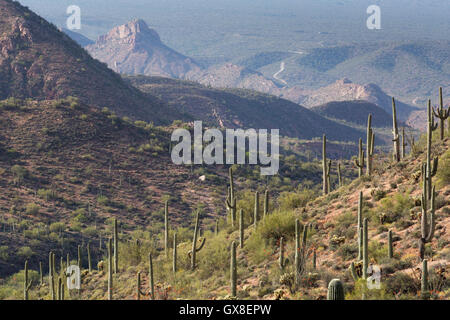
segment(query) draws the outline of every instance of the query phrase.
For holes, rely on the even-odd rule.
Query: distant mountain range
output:
[[[357,66],[358,57],[370,56],[369,47],[348,47],[313,50],[307,54],[303,52],[289,53],[277,52],[256,54],[253,58],[242,59],[236,63],[227,63],[204,68],[193,60],[171,49],[164,44],[156,31],[148,27],[144,20],[134,20],[126,24],[114,28],[106,35],[102,36],[93,44],[88,45],[86,49],[96,58],[108,64],[110,68],[120,73],[134,75],[161,76],[195,81],[204,85],[216,88],[238,88],[249,89],[278,96],[308,107],[312,107],[333,101],[364,100],[375,104],[382,108],[389,114],[391,113],[391,97],[378,86],[372,83],[364,84],[355,83],[347,78],[330,83],[331,79],[336,78],[339,74],[331,75],[344,61],[357,61],[351,66],[355,68],[355,73],[360,70]],[[397,103],[399,119],[414,127],[423,128],[424,118],[417,115],[418,108],[399,100]],[[314,70],[310,77],[324,80],[323,84],[331,83],[322,87],[312,88],[308,86],[296,85],[294,70],[300,70],[301,77],[308,77],[308,70]],[[431,55],[431,50],[426,50],[428,67],[437,69],[445,67],[445,53],[440,51]],[[421,47],[404,45],[390,48],[407,54],[419,56]],[[276,65],[282,61],[286,61],[286,67],[277,71],[280,78],[268,77],[268,66]],[[393,66],[389,67],[389,63],[380,58],[371,73],[384,72]],[[445,73],[438,76],[434,84],[440,83],[445,86]],[[394,59],[395,65],[403,63],[404,55],[397,54],[400,60]],[[292,68],[293,61],[302,68]],[[403,75],[395,73],[397,78]],[[386,46],[384,54],[389,51]],[[289,85],[283,84],[284,79]],[[399,78],[397,82],[404,81]]]

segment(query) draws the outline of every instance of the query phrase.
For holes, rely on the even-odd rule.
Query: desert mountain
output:
[[[299,103],[307,107],[311,107],[321,105],[329,102],[336,101],[363,100],[374,104],[385,110],[388,114],[392,114],[392,97],[388,96],[379,86],[372,84],[361,85],[353,82],[348,79],[341,79],[330,85],[316,90],[308,90],[297,87],[293,87],[285,90],[283,94],[283,98]],[[405,121],[408,125],[415,126],[415,123],[410,123],[409,118],[418,108],[414,107],[397,100],[396,103],[398,117],[401,121]]]
[[[6,0],[0,0],[0,44],[1,48],[0,57],[0,98],[4,99],[8,97],[31,98],[40,100],[61,98],[69,96],[79,97],[83,102],[102,107],[108,107],[120,115],[125,115],[135,118],[162,123],[177,116],[176,112],[168,110],[166,106],[156,99],[145,95],[123,81],[121,77],[100,62],[94,59],[72,39],[48,22],[17,2]]]
[[[165,78],[140,76],[127,78],[136,87],[145,92],[157,97],[180,112],[191,114],[194,118],[206,121],[213,126],[231,128],[279,128],[281,135],[306,139],[321,137],[324,132],[331,140],[355,141],[363,134],[359,131],[327,119],[293,102],[263,93],[242,89],[215,89],[192,82]]]
[[[165,45],[161,40],[157,32],[149,27],[143,20],[137,19],[123,25],[115,27],[107,34],[99,37],[95,43],[86,47],[93,57],[108,64],[108,66],[117,72],[127,74],[138,74],[179,78],[184,78],[187,73],[199,71],[200,67],[191,59],[173,50]]]
[[[325,104],[313,107],[310,109],[325,117],[341,120],[359,125],[366,125],[368,114],[372,114],[373,118],[372,123],[373,127],[392,127],[392,116],[375,104],[362,100],[353,100],[351,101],[336,101],[325,103]]]
[[[260,73],[244,67],[230,63],[227,64],[215,66],[209,68],[201,72],[189,74],[187,78],[190,80],[196,81],[202,84],[216,88],[241,88],[253,90],[265,93],[275,94],[279,94],[280,88],[271,80],[266,78]]]

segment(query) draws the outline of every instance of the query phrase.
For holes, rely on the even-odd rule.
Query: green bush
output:
[[[39,212],[40,208],[37,204],[33,203],[28,203],[26,207],[26,214],[33,215],[37,215]]]

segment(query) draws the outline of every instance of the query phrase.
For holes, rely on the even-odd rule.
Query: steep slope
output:
[[[325,117],[341,120],[360,125],[365,125],[367,122],[367,118],[370,113],[373,117],[372,124],[376,127],[392,127],[392,116],[375,104],[362,100],[352,100],[348,101],[330,102],[317,106],[311,108],[311,110]]]
[[[103,62],[107,63],[109,67],[117,72],[128,74],[138,74],[179,78],[184,78],[187,73],[199,71],[200,67],[191,59],[175,51],[163,44],[157,32],[149,27],[143,20],[138,19],[114,28],[107,34],[102,36],[93,44],[86,47],[93,57]]]
[[[331,85],[315,90],[306,90],[296,87],[288,88],[283,94],[283,98],[291,100],[306,106],[307,107],[311,107],[327,103],[333,101],[364,100],[377,105],[389,114],[392,114],[392,97],[388,96],[381,88],[374,84],[361,85],[353,82],[346,78],[337,81]],[[396,103],[398,118],[410,125],[409,120],[410,117],[414,112],[419,110],[419,108],[414,107],[397,100]],[[418,128],[422,128],[425,123],[420,123]],[[415,123],[410,124],[415,126]]]
[[[213,184],[209,180],[202,182],[198,180],[198,173],[190,171],[188,167],[174,165],[171,160],[169,150],[171,128],[161,129],[141,121],[135,124],[129,120],[124,120],[110,111],[98,109],[78,102],[74,99],[52,101],[30,102],[18,101],[0,104],[0,123],[2,128],[0,140],[0,206],[2,213],[0,220],[0,278],[15,271],[22,264],[21,259],[25,256],[35,268],[49,250],[70,252],[72,258],[76,253],[76,242],[91,241],[97,244],[102,241],[105,226],[113,216],[123,221],[122,230],[144,225],[153,226],[157,231],[160,226],[162,205],[165,199],[170,199],[171,222],[180,226],[189,226],[189,213],[197,202],[201,202],[211,219],[217,211],[209,187]],[[101,252],[95,248],[93,254],[102,256]]]
[[[169,105],[181,112],[193,115],[195,119],[206,121],[210,124],[218,127],[229,128],[280,129],[280,135],[309,139],[320,136],[324,133],[332,140],[349,141],[356,141],[363,134],[356,130],[324,118],[313,112],[301,106],[286,100],[253,91],[234,89],[219,90],[210,88],[191,82],[162,78],[141,76],[126,78],[134,85],[143,91],[162,99]]]
[[[42,99],[49,99],[62,98],[70,95],[78,97],[84,102],[102,107],[109,107],[119,114],[161,123],[168,119],[180,118],[175,111],[169,109],[156,99],[146,96],[134,88],[124,83],[121,77],[93,58],[74,41],[46,21],[18,3],[8,0],[0,0],[0,44],[2,49],[0,53],[0,98],[12,97]]]

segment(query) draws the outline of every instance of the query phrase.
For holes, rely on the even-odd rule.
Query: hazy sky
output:
[[[332,45],[339,42],[360,41],[435,39],[449,39],[450,29],[450,0],[387,0],[383,1],[369,0],[20,0],[20,2],[59,26],[64,26],[67,18],[66,9],[69,5],[77,5],[81,8],[82,18],[82,28],[79,32],[93,39],[106,32],[112,27],[126,22],[134,18],[143,18],[150,26],[155,28],[167,44],[187,54],[196,55],[208,54],[217,51],[217,44],[229,41],[230,37],[240,36],[251,50],[258,51],[262,36],[273,45],[273,49],[295,49],[295,42],[304,44],[309,41],[313,45],[320,43]],[[380,5],[381,11],[381,30],[374,31],[366,29],[367,7],[372,4]]]

